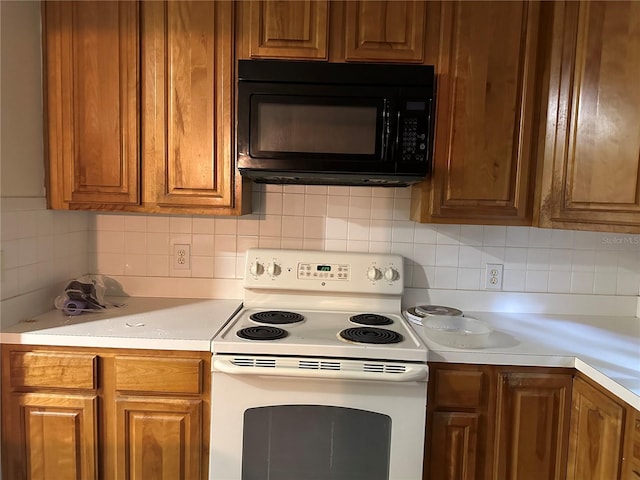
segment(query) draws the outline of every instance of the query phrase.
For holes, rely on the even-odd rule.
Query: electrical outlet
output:
[[[503,264],[486,264],[485,289],[496,290],[502,290],[503,268]]]
[[[173,244],[173,269],[180,270],[190,270],[190,244]]]

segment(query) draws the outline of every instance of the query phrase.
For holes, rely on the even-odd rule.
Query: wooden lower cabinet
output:
[[[560,368],[510,367],[431,363],[428,403],[428,416],[424,476],[424,480],[542,480],[564,479],[566,461],[572,376],[573,370]]]
[[[623,464],[623,470],[622,479],[627,480],[640,480],[640,411],[631,409],[628,412],[625,428],[625,442]]]
[[[23,345],[2,345],[2,478],[26,480],[206,480],[208,476],[208,457],[211,385],[209,352],[156,351],[33,346]]]
[[[623,433],[625,414],[625,407],[609,395],[580,377],[576,377],[574,384],[574,391],[572,403],[572,409],[569,456],[567,474],[567,480],[613,480],[626,477],[621,477],[623,442]]]
[[[437,363],[431,363],[427,406],[427,432],[425,450],[424,480],[476,480],[483,479],[486,465],[489,409],[495,398],[495,394],[491,395],[495,388],[495,382],[491,367],[484,365],[472,365]]]
[[[565,474],[572,380],[572,373],[548,373],[548,369],[533,368],[525,371],[498,371],[498,391],[495,420],[496,436],[493,446],[493,478],[497,480],[561,480],[565,478]]]
[[[640,480],[640,412],[575,370],[567,368],[521,367],[441,363],[430,363],[424,469],[423,480]]]
[[[152,479],[157,480],[193,479],[202,479],[202,411],[203,403],[199,400],[134,397],[117,399],[117,479],[142,480]]]
[[[481,418],[478,413],[450,412],[437,412],[432,415],[431,437],[432,441],[430,466],[428,478],[471,480],[477,478],[476,473],[478,462],[478,431]]]
[[[97,396],[93,394],[16,393],[3,397],[3,406],[6,417],[3,426],[3,456],[6,466],[7,478],[14,479],[63,480],[86,480],[98,478],[97,465]]]

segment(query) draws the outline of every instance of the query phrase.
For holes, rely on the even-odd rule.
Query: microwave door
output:
[[[391,172],[394,164],[389,161],[390,136],[396,127],[390,124],[396,120],[390,113],[393,107],[389,99],[378,96],[365,96],[355,88],[352,96],[339,96],[312,94],[303,95],[256,93],[251,95],[248,107],[248,121],[243,124],[249,131],[241,132],[242,121],[239,117],[239,167],[292,171],[305,171],[342,172],[351,170],[355,172],[384,171],[386,161]]]

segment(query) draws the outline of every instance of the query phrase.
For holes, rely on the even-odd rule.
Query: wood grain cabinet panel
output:
[[[479,415],[474,413],[448,412],[436,412],[432,417],[432,445],[431,456],[434,460],[429,465],[429,480],[472,480],[480,478],[477,474],[476,465],[478,461],[478,439]]]
[[[425,447],[425,462],[422,476],[426,480],[479,480],[485,478],[485,469],[490,467],[486,460],[489,440],[489,417],[493,396],[491,392],[494,384],[492,368],[485,365],[469,365],[442,363],[430,363],[427,410],[427,427]]]
[[[115,356],[115,389],[120,392],[134,391],[139,392],[155,392],[173,394],[201,394],[203,385],[203,360],[194,358],[171,358],[163,359],[155,357],[127,356]]]
[[[437,47],[436,73],[438,86],[433,176],[412,189],[411,217],[416,221],[438,223],[463,223],[517,225],[530,225],[533,213],[533,179],[535,175],[535,162],[537,130],[534,123],[539,107],[538,69],[540,6],[539,2],[442,2],[440,14],[440,43]]]
[[[108,349],[21,345],[2,345],[2,398],[0,404],[2,411],[2,478],[28,480],[150,480],[208,480],[208,457],[211,386],[211,352],[205,352]]]
[[[405,63],[412,62],[422,63],[424,59],[424,52],[426,33],[426,2],[419,0],[359,0],[345,2],[345,27],[344,40],[346,61],[399,62]]]
[[[640,411],[627,406],[626,413],[625,438],[623,465],[623,473],[621,478],[624,480],[640,480]]]
[[[494,480],[538,480],[542,478],[550,480],[564,480],[566,462],[571,394],[572,376],[568,374],[559,374],[512,372],[505,371],[498,374],[498,386],[496,428],[497,435],[494,451]]]
[[[248,58],[282,58],[306,60],[328,60],[329,4],[328,0],[304,0],[300,1],[272,0],[249,1],[244,5],[246,18],[245,28],[249,50]]]
[[[473,370],[469,371],[454,368],[450,369],[444,367],[434,371],[434,398],[431,400],[436,403],[438,407],[458,408],[474,408],[481,405],[488,385],[488,380],[485,372]]]
[[[234,1],[167,1],[147,2],[129,1],[43,2],[45,93],[45,117],[49,206],[58,209],[81,209],[160,213],[238,215],[250,211],[250,193],[235,167],[233,142],[234,68]]]
[[[202,404],[201,400],[136,398],[119,398],[117,402],[117,419],[118,437],[117,466],[118,478],[124,480],[202,480]]]
[[[428,392],[428,414],[425,451],[424,480],[565,480],[572,381],[572,370],[560,369],[438,363],[430,363],[430,374]]]
[[[552,51],[550,56],[549,109],[547,124],[540,213],[540,224],[547,227],[630,232],[640,232],[640,94],[640,2],[591,1],[587,2],[555,2]]]
[[[10,384],[12,388],[29,387],[41,387],[72,389],[95,389],[97,385],[97,356],[89,353],[77,353],[46,351],[15,351],[9,356],[10,368]]]
[[[623,406],[579,377],[574,380],[573,388],[572,411],[570,434],[567,480],[615,480],[620,478],[622,455],[623,429],[625,411]]]
[[[84,1],[80,2],[43,2],[45,92],[47,169],[49,182],[48,198],[51,208],[68,208],[77,203],[95,205],[135,205],[140,202],[139,93],[139,11],[138,2]]]
[[[232,101],[234,97],[233,28],[233,3],[228,1],[181,1],[177,2],[150,2],[143,4],[145,46],[143,58],[145,73],[143,130],[145,134],[145,201],[160,207],[223,207],[234,208],[237,184],[232,161]]]
[[[97,397],[93,395],[79,395],[40,393],[11,394],[8,405],[2,405],[8,410],[3,427],[11,431],[3,435],[3,450],[5,457],[7,478],[34,480],[89,480],[98,478],[97,461]]]

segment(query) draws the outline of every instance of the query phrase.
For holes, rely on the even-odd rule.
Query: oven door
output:
[[[284,366],[280,364],[280,358],[214,355],[213,369],[210,479],[215,480],[328,480],[416,480],[422,476],[426,408],[427,366],[423,364],[410,364],[287,357]]]

